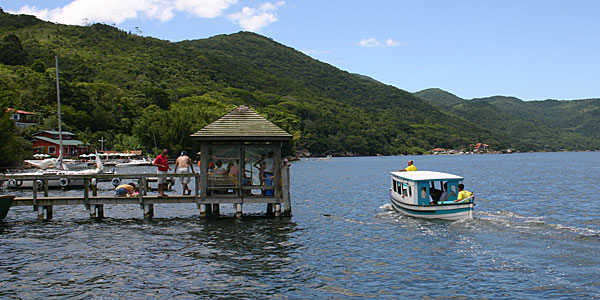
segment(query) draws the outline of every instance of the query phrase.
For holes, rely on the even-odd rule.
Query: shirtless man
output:
[[[193,165],[192,161],[185,151],[182,151],[180,156],[176,159],[175,167],[176,173],[194,173]],[[192,191],[188,186],[190,179],[189,177],[181,177],[181,179],[183,190],[183,195],[190,195]]]

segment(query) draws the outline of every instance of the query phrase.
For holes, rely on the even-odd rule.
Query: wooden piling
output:
[[[274,213],[275,217],[279,217],[281,214],[281,205],[280,203],[276,203],[275,206]]]
[[[242,203],[236,203],[235,206],[236,210],[235,217],[237,218],[241,218],[243,216],[242,207]]]
[[[291,211],[290,180],[290,171],[289,167],[286,163],[282,168],[282,183],[283,187],[282,191],[283,213],[281,213],[285,216],[289,216],[291,215]]]
[[[144,217],[145,219],[149,219],[153,217],[154,215],[154,205],[152,204],[145,204],[143,205],[144,209]]]
[[[94,204],[93,204],[89,205],[90,220],[91,219],[96,219],[97,217],[97,212],[96,205]]]
[[[44,206],[40,205],[38,205],[37,208],[37,219],[41,221],[42,220],[44,220]]]
[[[103,204],[98,204],[97,206],[96,204],[97,212],[97,218],[101,219],[104,218],[104,213]]]
[[[206,210],[207,205],[203,204],[197,204],[198,207],[200,211],[200,217],[203,218],[207,216],[207,208]]]
[[[53,206],[49,205],[43,206],[46,213],[46,220],[52,220],[53,216]]]

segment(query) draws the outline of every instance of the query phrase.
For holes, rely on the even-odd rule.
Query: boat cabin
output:
[[[390,190],[392,194],[397,194],[404,203],[415,205],[429,205],[453,203],[457,198],[458,192],[458,185],[465,178],[455,175],[441,172],[429,171],[411,171],[409,172],[391,172],[391,186]],[[447,194],[447,200],[442,202],[440,198],[445,190]]]

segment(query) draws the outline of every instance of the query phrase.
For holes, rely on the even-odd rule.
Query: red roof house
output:
[[[58,131],[41,131],[33,135],[34,139],[32,142],[32,147],[35,153],[46,153],[54,157],[59,157],[59,147],[60,143]],[[63,145],[63,156],[75,156],[89,152],[89,147],[82,142],[75,139],[75,134],[70,132],[62,131]]]
[[[38,118],[36,113],[19,110],[12,108],[7,108],[6,111],[10,113],[12,113],[11,114],[10,118],[14,121],[16,126],[21,129],[22,129],[29,126],[37,125],[38,123]]]

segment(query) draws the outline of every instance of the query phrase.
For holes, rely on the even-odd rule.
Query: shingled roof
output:
[[[202,141],[290,141],[293,136],[263,117],[251,109],[243,105],[236,108],[221,118],[206,126],[199,131],[191,135],[192,139]]]

